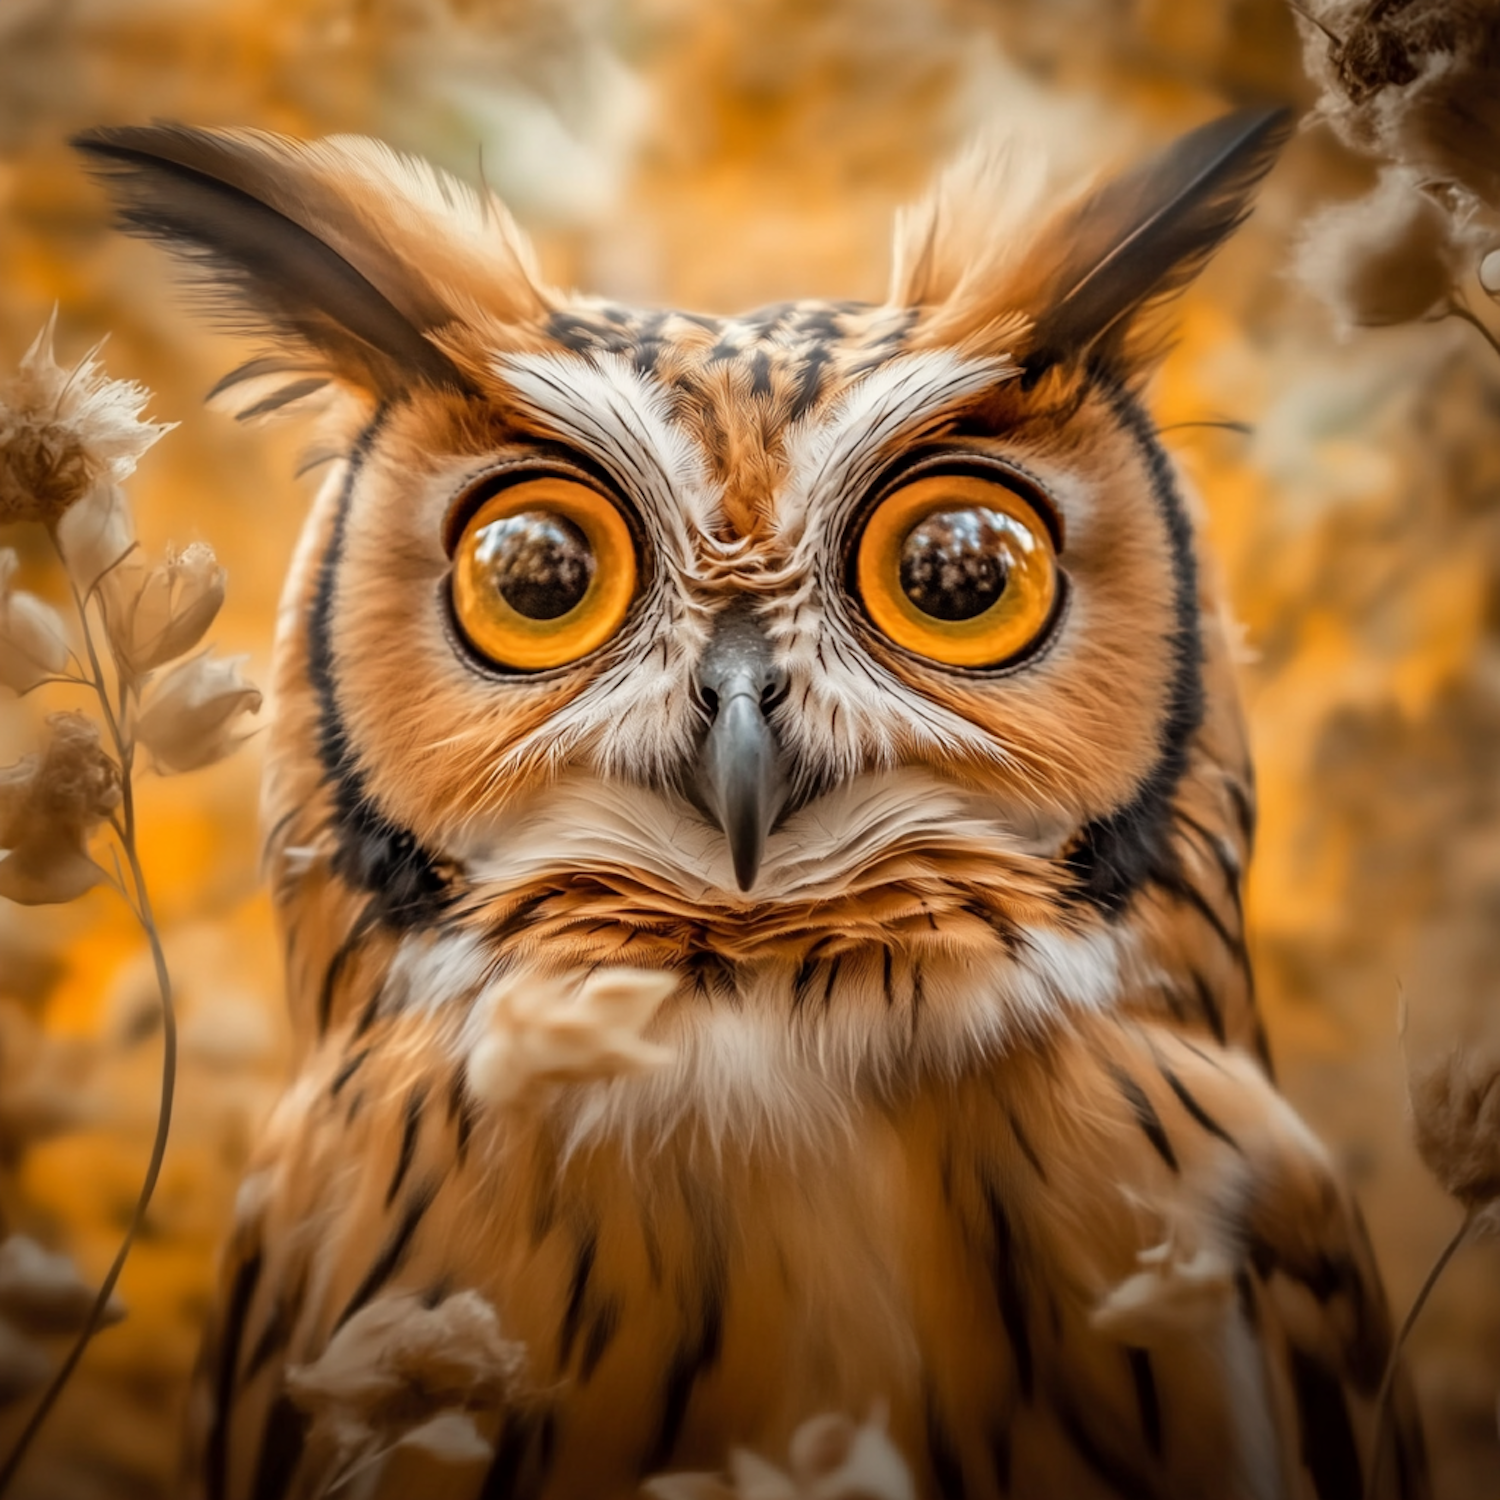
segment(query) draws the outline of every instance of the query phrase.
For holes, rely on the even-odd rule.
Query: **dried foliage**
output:
[[[1482,0],[1424,0],[1390,7],[1338,2],[1301,10],[1308,70],[1324,89],[1316,112],[1353,149],[1391,165],[1382,171],[1376,191],[1361,200],[1326,211],[1310,222],[1299,253],[1299,273],[1334,308],[1344,326],[1379,325],[1454,314],[1474,323],[1494,343],[1494,336],[1465,299],[1465,286],[1500,238],[1500,12]]]
[[[1500,1201],[1500,1061],[1475,1057],[1467,1048],[1458,1047],[1442,1059],[1416,1071],[1410,1083],[1414,1139],[1425,1165],[1445,1190],[1472,1215]]]
[[[490,1458],[493,1444],[480,1433],[475,1414],[492,1415],[523,1394],[524,1348],[503,1338],[494,1308],[474,1291],[462,1291],[431,1305],[416,1295],[378,1297],[340,1328],[316,1363],[288,1369],[288,1394],[311,1418],[309,1441],[321,1455],[323,1474],[313,1492],[333,1494],[357,1474],[367,1473],[400,1446],[414,1447],[442,1462],[463,1464]]]
[[[94,711],[49,714],[41,747],[0,772],[0,897],[26,907],[71,903],[102,882],[114,886],[145,933],[154,960],[164,1039],[159,1106],[151,1156],[123,1239],[99,1289],[79,1283],[68,1262],[15,1235],[0,1246],[0,1337],[5,1365],[0,1385],[13,1398],[47,1384],[0,1469],[0,1493],[11,1485],[93,1336],[121,1314],[113,1291],[152,1200],[168,1140],[175,1087],[176,1045],[171,985],[140,857],[133,778],[138,741],[170,769],[192,769],[224,757],[238,742],[230,727],[261,699],[231,665],[215,668],[201,656],[172,671],[159,687],[149,688],[149,669],[196,643],[217,610],[223,577],[204,548],[178,589],[179,558],[164,565],[167,581],[142,628],[140,603],[157,569],[136,589],[112,596],[116,574],[135,550],[132,519],[120,483],[166,428],[139,419],[150,393],[135,384],[106,379],[92,353],[70,370],[58,366],[53,354],[54,314],[22,359],[19,372],[0,394],[0,522],[41,527],[69,578],[83,658],[76,657],[59,614],[39,599],[11,588],[17,554],[0,555],[0,681],[22,695],[52,686],[83,689]],[[42,1332],[74,1334],[72,1346],[56,1372],[26,1337]],[[95,859],[96,833],[105,826],[113,833],[112,870]]]

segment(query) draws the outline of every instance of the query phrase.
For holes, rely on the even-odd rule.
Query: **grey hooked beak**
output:
[[[786,801],[787,791],[780,748],[766,716],[766,699],[781,686],[771,661],[769,645],[750,614],[735,611],[722,616],[699,667],[699,687],[713,718],[698,755],[694,789],[703,806],[727,836],[738,888],[748,892],[755,883],[767,836]]]

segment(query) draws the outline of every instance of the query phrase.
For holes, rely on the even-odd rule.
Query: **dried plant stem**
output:
[[[39,1401],[0,1470],[0,1497],[8,1491],[29,1451],[104,1318],[123,1269],[147,1215],[161,1171],[170,1132],[177,1068],[177,1023],[170,976],[137,850],[136,821],[132,779],[133,746],[124,728],[127,691],[122,683],[119,714],[113,708],[88,621],[86,604],[74,591],[93,677],[90,683],[97,695],[119,760],[121,775],[121,816],[117,831],[131,878],[133,898],[120,886],[149,943],[162,1007],[163,1051],[158,1117],[149,1160],[128,1226],[87,1317],[65,1359]]]
[[[1476,330],[1496,353],[1500,355],[1500,343],[1482,319],[1463,301],[1456,299],[1449,304],[1447,315],[1456,317],[1467,323]]]
[[[1374,1500],[1378,1492],[1381,1464],[1385,1446],[1384,1438],[1392,1392],[1404,1345],[1431,1292],[1442,1276],[1448,1264],[1468,1235],[1476,1216],[1474,1211],[1470,1210],[1434,1261],[1407,1314],[1394,1341],[1375,1404],[1372,1444],[1364,1500]]]

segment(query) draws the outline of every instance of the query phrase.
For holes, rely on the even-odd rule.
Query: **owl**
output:
[[[660,1476],[721,1472],[736,1449],[780,1462],[809,1417],[875,1414],[925,1500],[1357,1500],[1366,1490],[1391,1326],[1365,1229],[1328,1156],[1277,1091],[1252,989],[1241,901],[1255,802],[1219,600],[1181,483],[1143,401],[1167,306],[1241,220],[1287,129],[1281,114],[1249,111],[1210,122],[1138,168],[1060,199],[1025,150],[975,152],[898,222],[892,287],[884,303],[790,301],[732,317],[626,307],[547,286],[501,204],[373,142],[160,126],[93,130],[78,141],[132,230],[166,243],[263,351],[216,389],[248,418],[309,409],[331,466],[297,548],[278,621],[264,810],[297,1062],[244,1180],[194,1401],[190,1492],[214,1500],[359,1495],[623,1500]],[[423,1379],[400,1384],[396,1354],[352,1332],[479,1305],[515,1356],[513,1379],[474,1379],[459,1400],[483,1457],[399,1445],[342,1468],[310,1389],[336,1354],[353,1386],[423,1411]],[[1402,1377],[1379,1451],[1381,1495],[1426,1494],[1421,1433]]]

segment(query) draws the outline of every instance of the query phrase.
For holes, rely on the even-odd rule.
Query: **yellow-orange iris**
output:
[[[619,510],[594,488],[562,478],[547,476],[508,486],[483,503],[467,523],[454,551],[451,587],[455,618],[476,651],[505,667],[532,672],[570,663],[597,649],[614,635],[626,616],[637,587],[636,555],[629,529]]]
[[[1033,644],[1051,619],[1058,592],[1058,566],[1052,537],[1032,506],[1011,487],[971,474],[938,474],[917,479],[887,495],[870,516],[858,543],[855,581],[866,611],[875,625],[898,646],[946,665],[972,668],[1001,666]]]

